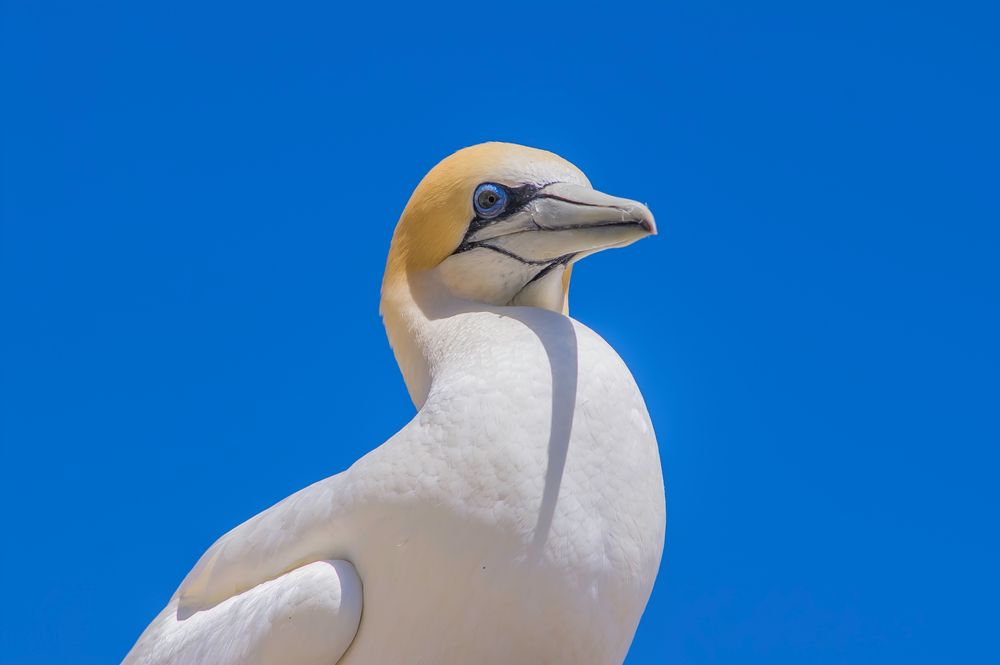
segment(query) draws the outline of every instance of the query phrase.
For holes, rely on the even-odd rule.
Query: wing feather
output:
[[[208,609],[188,614],[179,609],[176,597],[146,630],[121,665],[295,665],[332,664],[338,662],[353,640],[359,625],[362,607],[362,588],[360,579],[352,565],[346,560],[314,562],[227,599]]]
[[[315,483],[292,495],[233,529],[214,543],[185,578],[175,595],[181,613],[191,613],[208,608],[264,582],[307,564],[324,559],[346,558],[341,535],[341,519],[352,510],[353,494],[347,471]]]

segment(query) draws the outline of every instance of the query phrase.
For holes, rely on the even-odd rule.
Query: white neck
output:
[[[380,308],[386,332],[412,401],[418,409],[422,407],[430,391],[435,360],[433,339],[437,332],[433,323],[451,310],[458,312],[463,302],[453,297],[447,288],[428,271],[418,275],[411,275],[392,284],[384,284]]]
[[[445,367],[448,356],[445,346],[450,336],[458,330],[455,324],[457,315],[476,312],[491,313],[502,315],[514,313],[515,308],[470,300],[457,295],[440,274],[433,270],[412,273],[394,283],[384,285],[380,307],[386,332],[412,401],[420,410],[431,391],[434,379]],[[554,272],[552,281],[560,289],[558,298],[549,298],[553,307],[538,307],[538,314],[553,312],[558,316],[566,304],[562,289],[562,272]],[[543,287],[550,292],[553,285],[546,283]]]

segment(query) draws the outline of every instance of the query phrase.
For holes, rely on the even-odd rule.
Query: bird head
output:
[[[491,304],[536,306],[565,313],[571,266],[579,259],[604,249],[623,246],[656,232],[653,216],[643,204],[595,191],[586,176],[574,165],[550,152],[508,143],[486,143],[462,149],[441,161],[419,183],[403,212],[394,233],[383,283],[383,294],[406,283],[415,273],[434,272],[457,298]]]

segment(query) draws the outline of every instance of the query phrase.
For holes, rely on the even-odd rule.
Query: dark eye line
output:
[[[469,242],[469,238],[485,227],[504,220],[524,209],[533,199],[537,198],[540,191],[556,181],[550,181],[539,184],[527,183],[517,186],[511,187],[497,183],[482,183],[477,189],[485,184],[490,184],[503,189],[507,196],[507,206],[500,214],[489,217],[483,217],[476,212],[461,243],[454,253],[459,253],[472,248]]]
[[[541,186],[529,183],[514,187],[510,187],[496,183],[482,183],[491,184],[503,190],[507,196],[507,204],[505,209],[501,214],[490,217],[484,217],[477,213],[470,224],[470,230],[475,226],[477,230],[488,224],[501,220],[522,209],[544,185]]]
[[[514,187],[510,187],[494,183],[490,183],[502,188],[507,193],[507,206],[499,215],[484,217],[477,212],[475,217],[471,221],[465,237],[467,238],[486,226],[503,220],[523,209],[545,185],[539,185],[528,183]]]

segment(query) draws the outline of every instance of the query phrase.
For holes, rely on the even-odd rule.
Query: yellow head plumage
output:
[[[461,149],[439,162],[418,184],[400,218],[394,233],[387,262],[383,287],[394,282],[409,271],[433,269],[449,257],[459,245],[475,213],[472,200],[475,187],[484,181],[514,185],[532,180],[551,181],[556,178],[589,186],[587,178],[577,167],[552,152],[509,143],[489,142]]]
[[[578,258],[609,247],[621,246],[655,231],[651,213],[641,204],[595,192],[584,174],[572,164],[551,152],[497,141],[464,148],[441,161],[419,183],[404,210],[393,235],[383,282],[383,297],[407,287],[415,273],[435,271],[455,295],[466,300],[485,302],[494,305],[534,305],[565,312],[570,268]],[[494,187],[504,207],[486,213],[475,199],[483,186]]]
[[[641,203],[596,192],[580,169],[551,152],[507,143],[486,143],[462,149],[441,161],[418,184],[400,218],[393,236],[383,280],[381,309],[390,340],[415,403],[421,404],[430,381],[415,338],[421,318],[441,316],[444,311],[471,311],[482,307],[528,306],[566,313],[570,272],[575,260],[605,248],[623,246],[656,231],[651,213]],[[457,308],[427,307],[432,303],[466,303]]]

